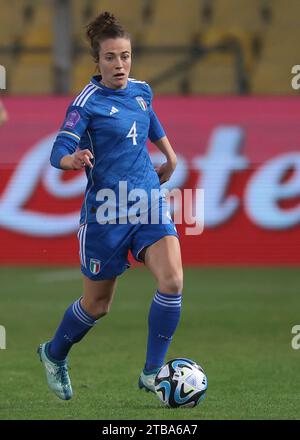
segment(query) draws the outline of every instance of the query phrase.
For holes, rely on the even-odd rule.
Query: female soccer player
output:
[[[182,286],[183,279],[180,247],[176,229],[165,209],[165,201],[161,196],[149,202],[153,190],[159,190],[160,184],[168,180],[176,167],[176,156],[152,107],[152,91],[147,83],[129,78],[131,63],[131,48],[130,37],[111,13],[104,12],[88,25],[87,32],[94,59],[97,64],[100,75],[94,76],[89,83],[69,106],[65,120],[54,144],[51,156],[51,165],[66,170],[78,170],[85,167],[87,178],[87,186],[81,212],[80,225],[78,234],[83,282],[83,296],[75,301],[66,311],[54,337],[48,342],[41,344],[38,349],[40,359],[44,365],[49,387],[60,399],[67,400],[72,397],[72,389],[67,367],[67,355],[73,344],[80,341],[102,316],[108,313],[115,291],[117,277],[123,273],[128,266],[127,256],[129,249],[137,261],[142,261],[157,280],[157,288],[149,312],[146,361],[139,379],[139,388],[154,392],[154,379],[158,370],[163,364],[166,353],[180,318]],[[119,190],[121,182],[123,193],[129,197],[130,191],[137,190],[141,198],[141,211],[144,222],[130,221],[130,211],[134,202],[122,199]],[[148,137],[166,157],[166,161],[156,171],[153,167],[146,146]],[[151,222],[151,216],[154,208],[158,209],[159,221]],[[106,223],[102,213],[108,211],[113,214]],[[113,201],[106,211],[107,199],[103,195],[110,196]]]

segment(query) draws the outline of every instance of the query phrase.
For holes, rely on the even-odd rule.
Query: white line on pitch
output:
[[[67,270],[51,271],[43,272],[41,273],[36,276],[36,280],[39,282],[55,282],[68,281],[72,280],[81,279],[82,275],[80,271],[77,269],[71,269]]]

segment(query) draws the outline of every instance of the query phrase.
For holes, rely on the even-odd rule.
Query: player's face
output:
[[[123,38],[117,38],[115,39],[109,39],[105,40],[101,43],[99,55],[99,68],[102,78],[102,83],[109,88],[117,89],[126,87],[131,65],[131,45],[130,40]]]

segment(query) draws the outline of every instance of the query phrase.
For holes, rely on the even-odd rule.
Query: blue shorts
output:
[[[144,223],[133,224],[129,223],[125,224],[109,224],[89,223],[81,225],[78,232],[79,248],[79,252],[81,264],[81,272],[91,280],[102,280],[111,279],[123,273],[130,265],[128,258],[129,249],[137,261],[142,261],[139,257],[142,250],[165,236],[171,235],[178,237],[177,231],[175,225],[169,216],[167,222],[161,222],[157,224]]]

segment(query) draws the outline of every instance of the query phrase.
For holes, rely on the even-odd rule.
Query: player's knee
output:
[[[105,304],[100,304],[98,307],[98,315],[99,315],[98,319],[104,317],[109,314],[110,308],[110,304],[104,303]]]
[[[110,303],[105,302],[101,301],[102,302],[95,301],[92,307],[92,314],[95,319],[99,319],[106,316],[109,313],[110,309]]]
[[[159,291],[161,289],[162,293],[166,293],[177,294],[182,292],[183,286],[183,276],[180,274],[173,273],[175,274],[173,274],[165,277],[160,283],[160,287]]]

